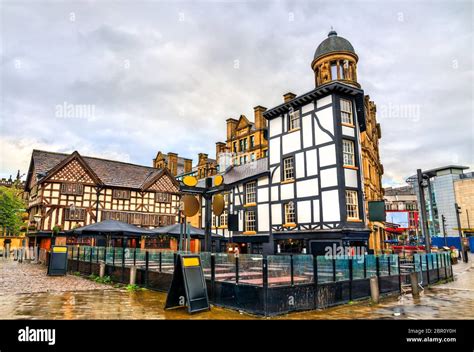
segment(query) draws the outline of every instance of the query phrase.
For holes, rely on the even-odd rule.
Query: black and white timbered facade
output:
[[[334,82],[314,90],[267,111],[264,116],[269,122],[269,152],[268,165],[269,169],[271,235],[276,252],[286,251],[307,252],[322,254],[327,246],[338,245],[349,246],[367,246],[368,233],[364,216],[361,168],[360,131],[365,129],[363,91],[355,87],[338,82]]]
[[[360,133],[365,131],[365,118],[364,92],[357,81],[357,65],[358,57],[349,41],[337,35],[336,31],[332,30],[317,48],[311,66],[315,75],[315,88],[300,96],[290,93],[285,94],[283,103],[264,112],[263,116],[268,122],[268,152],[267,157],[242,166],[235,166],[223,174],[228,195],[227,214],[238,214],[238,231],[225,231],[231,242],[241,243],[240,249],[252,253],[303,253],[324,254],[328,247],[367,247],[369,231],[365,217],[363,186],[363,175]]]
[[[364,217],[360,143],[359,134],[365,127],[363,93],[361,89],[338,82],[334,82],[295,98],[265,112],[264,117],[269,121],[269,156],[244,165],[234,167],[224,173],[226,200],[226,214],[238,214],[238,231],[228,231],[221,223],[227,225],[226,215],[213,220],[217,232],[223,233],[231,242],[240,244],[240,250],[247,253],[312,253],[323,254],[327,246],[367,246],[369,231]]]

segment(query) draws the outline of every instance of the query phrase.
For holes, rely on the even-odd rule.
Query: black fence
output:
[[[370,297],[370,278],[376,276],[378,280],[380,294],[399,294],[403,284],[409,283],[409,272],[414,271],[418,272],[419,281],[421,285],[431,284],[452,278],[453,274],[450,259],[448,253],[421,254],[413,256],[410,260],[402,259],[396,255],[341,257],[334,258],[321,256],[303,255],[277,255],[264,257],[260,255],[243,255],[238,256],[222,253],[200,253],[201,261],[207,285],[210,302],[215,305],[243,311],[254,314],[269,316],[298,311],[321,309]],[[148,250],[128,248],[76,247],[71,246],[69,250],[69,271],[88,275],[92,274],[99,275],[101,262],[105,264],[105,275],[115,282],[128,283],[130,279],[130,267],[137,267],[136,284],[150,289],[167,292],[171,283],[177,253],[154,250]]]

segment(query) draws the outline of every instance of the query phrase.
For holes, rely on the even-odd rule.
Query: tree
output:
[[[20,231],[20,227],[23,225],[22,214],[25,210],[25,205],[23,201],[20,196],[20,193],[18,189],[14,187],[8,187],[0,186],[0,225],[1,231],[3,235],[18,235]]]

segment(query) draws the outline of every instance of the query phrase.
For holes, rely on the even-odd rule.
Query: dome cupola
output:
[[[351,43],[346,39],[337,35],[336,31],[331,29],[326,39],[319,44],[315,52],[311,66],[315,74],[315,83],[316,87],[320,86],[333,81],[339,81],[359,87],[361,86],[357,82],[357,74],[356,72],[358,57]]]

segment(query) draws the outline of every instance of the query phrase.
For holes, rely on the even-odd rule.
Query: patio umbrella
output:
[[[178,223],[176,224],[175,224],[163,227],[156,228],[151,230],[154,234],[158,234],[169,235],[175,237],[179,236],[181,232],[180,231],[180,224]],[[191,238],[196,238],[201,239],[205,237],[205,232],[203,229],[197,228],[188,224],[186,224],[189,235],[190,234]],[[214,237],[220,238],[224,239],[222,235],[218,235],[214,233],[210,233]]]
[[[151,235],[156,234],[149,229],[143,228],[123,222],[115,220],[105,220],[103,221],[85,226],[68,231],[65,233],[72,235],[111,235],[128,236]]]

